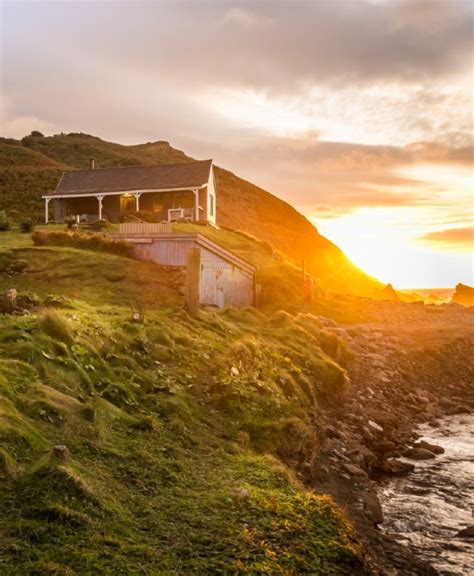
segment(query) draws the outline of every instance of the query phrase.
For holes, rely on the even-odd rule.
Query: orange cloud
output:
[[[424,241],[436,244],[440,247],[451,247],[469,249],[471,248],[474,242],[474,227],[466,227],[462,228],[454,228],[437,231],[426,234],[418,239]]]

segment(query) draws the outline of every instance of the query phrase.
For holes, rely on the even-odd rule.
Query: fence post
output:
[[[187,255],[186,278],[185,301],[186,308],[191,314],[195,314],[199,311],[200,297],[201,258],[201,252],[200,248],[189,248]]]

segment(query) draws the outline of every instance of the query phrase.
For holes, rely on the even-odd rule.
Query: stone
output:
[[[345,463],[341,466],[348,474],[356,479],[364,480],[368,478],[368,476],[365,470],[354,464],[349,463]]]
[[[232,497],[235,501],[239,501],[249,499],[250,497],[250,493],[247,489],[239,487],[232,489]]]
[[[425,460],[435,458],[436,454],[430,450],[425,448],[421,448],[413,447],[414,448],[409,448],[402,453],[404,457],[411,459],[418,460]]]
[[[471,411],[467,406],[459,405],[454,408],[452,412],[454,414],[470,414],[471,412]]]
[[[7,313],[12,313],[16,310],[17,304],[17,290],[13,288],[5,290],[5,304]]]
[[[375,422],[369,419],[368,421],[368,425],[371,430],[376,432],[383,433],[383,427],[378,424]]]
[[[382,454],[391,452],[395,450],[396,446],[394,442],[387,440],[381,440],[383,441],[376,442],[372,444],[372,450],[377,453],[381,453]]]
[[[385,356],[375,352],[371,352],[367,354],[366,355],[367,360],[368,359],[376,365],[384,365],[386,361],[386,360]]]
[[[384,461],[381,468],[383,472],[389,475],[394,476],[403,476],[408,474],[416,468],[413,464],[400,461],[396,459],[389,459]]]
[[[328,424],[325,428],[325,433],[328,438],[341,438],[341,434],[339,430],[338,430],[333,426]]]
[[[52,460],[58,462],[66,462],[68,461],[70,457],[70,453],[68,448],[64,445],[57,445],[53,447],[53,449],[51,455]]]
[[[456,537],[461,538],[474,538],[474,525],[472,525],[460,530],[456,535]]]
[[[420,440],[413,445],[414,448],[422,448],[434,453],[435,454],[443,454],[446,450],[440,446],[426,442],[427,441]]]
[[[237,376],[239,375],[239,371],[237,367],[233,366],[232,366],[230,371],[232,376]]]
[[[365,513],[369,519],[371,519],[375,526],[376,525],[382,524],[384,519],[383,514],[382,508],[380,502],[376,493],[372,492],[368,492],[363,494],[361,498],[363,503]]]
[[[374,462],[375,462],[376,458],[375,454],[368,448],[362,444],[357,448],[349,452],[348,455],[351,461],[367,471],[370,471]]]

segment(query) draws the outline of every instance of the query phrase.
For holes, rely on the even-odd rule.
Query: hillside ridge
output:
[[[299,266],[305,260],[306,269],[327,291],[379,298],[384,285],[354,265],[338,247],[319,233],[315,227],[288,202],[222,168],[216,167],[215,171],[218,191],[217,202],[217,219],[221,226],[239,230],[262,240],[270,242],[278,251],[288,256]],[[91,156],[95,157],[97,167],[104,167],[187,162],[195,160],[163,140],[128,146],[105,141],[95,136],[79,133],[72,133],[45,137],[29,135],[21,140],[0,139],[0,208],[21,216],[35,215],[39,220],[43,213],[41,195],[54,189],[62,170],[87,168]]]

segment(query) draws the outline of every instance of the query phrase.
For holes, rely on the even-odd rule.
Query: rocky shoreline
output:
[[[347,366],[351,383],[348,394],[336,404],[324,407],[320,416],[321,459],[318,474],[310,481],[316,490],[330,493],[347,512],[361,537],[365,540],[368,553],[374,560],[375,572],[385,576],[427,576],[439,574],[434,567],[420,560],[407,548],[380,531],[383,515],[377,493],[380,481],[388,477],[407,475],[414,470],[417,460],[435,458],[444,449],[418,441],[417,426],[423,423],[438,427],[440,418],[450,415],[474,413],[474,366],[472,358],[472,310],[445,306],[443,318],[438,312],[435,323],[429,306],[397,305],[387,304],[378,305],[378,322],[341,327],[328,321],[326,328],[344,339],[354,356]]]

